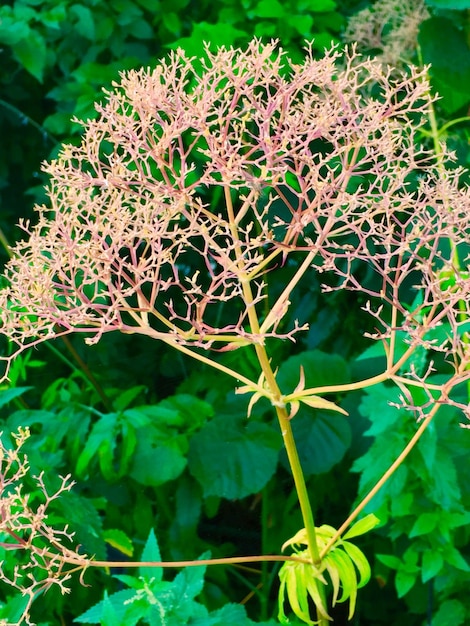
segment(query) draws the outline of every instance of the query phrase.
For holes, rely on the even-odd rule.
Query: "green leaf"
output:
[[[129,604],[135,596],[135,591],[132,589],[126,589],[115,593],[110,596],[105,592],[103,600],[93,606],[74,620],[74,622],[90,624],[103,624],[103,620],[112,620],[109,626],[135,626],[141,616],[139,616],[131,621],[123,621],[128,619],[128,610]]]
[[[210,613],[207,622],[200,623],[198,622],[193,626],[255,626],[254,622],[247,617],[244,606],[237,604],[225,604],[224,606]],[[270,620],[267,622],[256,623],[259,626],[276,626],[277,622]]]
[[[304,11],[320,12],[324,12],[335,11],[337,4],[335,0],[300,0],[298,4],[298,9]]]
[[[388,567],[392,569],[398,570],[401,566],[402,562],[399,558],[392,555],[388,555],[378,554],[376,556],[377,559]]]
[[[282,443],[280,435],[271,427],[266,424],[253,421],[249,421],[223,416],[208,422],[191,440],[188,461],[191,474],[196,478],[203,488],[204,497],[214,495],[230,499],[239,499],[260,491],[274,474],[278,459],[278,453]]]
[[[418,573],[411,573],[400,569],[397,573],[395,580],[395,585],[397,590],[397,594],[399,598],[403,597],[411,590],[415,583],[417,578]]]
[[[277,376],[277,381],[283,393],[288,394],[292,393],[299,383],[301,368],[303,368],[305,377],[305,388],[322,387],[350,382],[350,374],[348,366],[346,362],[341,356],[328,354],[318,350],[305,351],[284,361],[280,367]]]
[[[150,429],[142,429],[138,436],[133,456],[130,463],[129,474],[134,480],[143,485],[156,487],[179,477],[185,468],[187,461],[184,452],[186,448],[186,438],[182,435],[174,434],[170,437],[163,437],[157,430]]]
[[[149,534],[140,560],[144,562],[161,561],[161,555],[157,540],[153,529],[151,529]],[[163,575],[163,568],[159,567],[140,566],[138,575],[148,580],[154,579],[158,582],[162,581]]]
[[[29,601],[29,597],[25,594],[17,594],[8,599],[6,603],[2,602],[0,609],[0,618],[6,621],[7,624],[21,624],[20,619],[23,615]]]
[[[279,0],[261,0],[255,7],[252,12],[253,15],[260,18],[282,18],[286,15],[286,11],[282,4],[277,1]]]
[[[433,617],[433,626],[461,626],[468,623],[466,619],[467,613],[467,608],[463,603],[455,599],[445,600],[440,606],[438,611]]]
[[[439,104],[449,113],[453,113],[469,102],[470,98],[470,50],[466,40],[464,32],[448,19],[441,17],[433,17],[422,24],[420,28],[419,40],[424,62],[432,65],[430,72],[434,84],[442,97]],[[450,4],[445,0],[447,9]]]
[[[174,421],[173,425],[179,425],[187,429],[194,430],[198,428],[206,422],[207,418],[213,416],[214,410],[211,404],[200,399],[193,395],[180,393],[166,398],[160,402],[158,406],[163,409],[169,409],[178,416],[178,421]]]
[[[327,400],[319,396],[314,395],[310,396],[299,398],[299,401],[308,406],[312,408],[334,411],[339,412],[345,415],[348,415],[347,411],[346,411],[335,403]]]
[[[46,45],[42,36],[37,31],[31,31],[27,38],[20,40],[13,45],[14,55],[27,71],[42,83],[46,60]]]
[[[113,401],[113,408],[117,411],[124,411],[136,398],[145,393],[147,389],[145,385],[137,385],[120,393],[118,397]]]
[[[69,10],[72,17],[76,18],[75,27],[78,33],[85,38],[91,41],[95,41],[95,25],[92,11],[88,7],[78,4],[73,4]]]
[[[103,535],[105,542],[123,554],[129,557],[133,557],[134,548],[131,540],[122,530],[118,529],[106,529],[103,533]]]
[[[236,28],[229,24],[219,22],[215,24],[211,24],[206,22],[193,23],[193,30],[190,37],[181,38],[175,42],[167,45],[171,49],[176,49],[180,47],[190,56],[200,56],[204,49],[204,42],[210,42],[210,49],[213,51],[222,45],[229,46],[241,39],[247,39],[247,33]]]
[[[453,10],[465,10],[470,8],[470,0],[426,0],[426,4],[440,9]]]
[[[101,615],[100,622],[102,626],[118,626],[123,621],[119,619],[118,614],[113,604],[110,600],[106,593],[102,606],[102,610]]]
[[[412,528],[409,535],[411,538],[431,533],[434,531],[439,522],[440,517],[438,513],[425,512],[419,515]]]
[[[440,552],[432,549],[427,549],[423,554],[421,576],[422,574],[422,581],[424,584],[439,574],[444,564],[444,560]]]
[[[14,399],[22,395],[27,391],[34,387],[28,386],[23,387],[16,387],[4,389],[0,389],[0,408],[6,405]]]
[[[371,569],[368,561],[363,552],[354,544],[350,542],[344,542],[342,546],[349,556],[357,569],[359,573],[359,580],[357,584],[357,588],[363,587],[370,580],[371,574]]]
[[[177,574],[173,581],[174,588],[177,593],[181,592],[184,597],[193,599],[201,593],[204,585],[204,576],[207,568],[206,564],[199,567],[187,567]],[[210,553],[206,552],[199,558],[206,559],[210,558]]]
[[[356,522],[343,537],[344,540],[348,539],[365,534],[377,526],[381,521],[373,514],[369,514],[364,517]]]
[[[442,549],[442,555],[445,561],[456,568],[462,571],[470,572],[470,567],[459,551],[454,547],[448,544]]]
[[[334,465],[341,461],[349,447],[351,442],[351,428],[347,419],[339,415],[318,411],[313,412],[301,406],[297,414],[292,421],[292,427],[298,450],[299,457],[306,476],[328,472]],[[284,465],[288,464],[284,449],[281,454]]]
[[[119,414],[117,413],[103,414],[100,419],[93,425],[91,432],[86,442],[85,446],[77,460],[76,469],[76,473],[79,477],[83,477],[87,475],[92,465],[92,461],[98,459],[102,470],[106,474],[111,476],[113,472],[112,463],[112,452],[116,444],[115,433],[118,424]]]
[[[20,20],[15,16],[5,15],[3,11],[0,8],[0,42],[5,45],[12,46],[27,38],[31,33],[30,28],[27,22]]]
[[[105,543],[102,536],[102,519],[95,507],[93,502],[86,497],[79,494],[74,491],[70,491],[62,494],[54,503],[54,509],[58,511],[64,524],[69,524],[75,534],[74,538],[77,544],[82,545],[85,552],[92,555],[101,560],[106,558],[106,550]]]

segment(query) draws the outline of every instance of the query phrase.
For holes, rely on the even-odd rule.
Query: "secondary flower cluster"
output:
[[[57,160],[44,167],[50,176],[49,207],[40,207],[37,225],[22,224],[28,238],[18,244],[6,272],[8,286],[0,292],[0,329],[18,350],[62,333],[85,332],[95,342],[107,331],[138,332],[178,345],[223,349],[264,341],[266,336],[293,337],[300,328],[284,328],[282,322],[289,305],[287,295],[271,303],[269,322],[255,329],[248,316],[267,296],[265,276],[288,262],[294,282],[312,271],[332,273],[328,288],[347,288],[366,294],[367,308],[377,320],[377,339],[385,340],[398,330],[406,331],[410,341],[457,355],[456,370],[464,369],[469,359],[465,334],[470,286],[462,256],[470,230],[469,192],[459,187],[460,170],[437,163],[433,153],[418,144],[432,102],[424,71],[413,69],[401,76],[357,54],[354,48],[343,51],[333,48],[317,61],[309,48],[302,63],[293,63],[274,43],[262,44],[255,39],[245,51],[222,48],[196,62],[179,50],[155,68],[126,73],[98,108],[99,118],[86,122],[80,146],[65,146]],[[438,335],[443,322],[451,325],[452,333]],[[300,271],[303,255],[309,266]]]
[[[5,445],[0,439],[0,550],[15,550],[17,555],[16,565],[11,569],[0,562],[0,579],[14,589],[26,599],[18,623],[32,624],[29,613],[32,602],[39,593],[57,585],[63,594],[70,592],[67,583],[71,577],[70,571],[79,564],[84,572],[86,565],[86,558],[70,548],[73,535],[66,527],[62,529],[52,527],[48,522],[49,509],[52,502],[74,485],[69,476],[62,478],[60,486],[51,494],[45,484],[43,474],[31,478],[28,460],[22,449],[29,435],[28,430],[22,429],[14,436],[14,443],[12,447]],[[25,492],[24,483],[29,476],[36,484],[36,488],[30,493]],[[73,566],[67,565],[68,561],[72,562]],[[1,619],[0,624],[7,624]]]

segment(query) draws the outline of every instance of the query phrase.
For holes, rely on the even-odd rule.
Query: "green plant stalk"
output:
[[[433,419],[439,409],[442,405],[438,398],[426,417],[421,423],[418,429],[397,458],[367,494],[356,507],[337,531],[322,551],[320,557],[324,558],[338,540],[345,532],[359,514],[400,466],[415,446]],[[441,397],[445,397],[443,393]]]
[[[261,621],[267,621],[268,617],[268,601],[269,587],[268,582],[269,576],[267,562],[261,562],[261,588],[259,596],[260,606],[260,617]],[[269,496],[267,485],[261,490],[261,539],[262,553],[266,555],[267,549],[267,539],[268,511]]]
[[[270,401],[275,408],[289,463],[291,469],[308,540],[310,557],[314,566],[321,562],[316,535],[314,520],[307,489],[295,442],[289,417],[264,344],[256,344],[255,348],[257,357],[267,385],[270,391]],[[225,187],[225,200],[233,238],[236,243],[235,248],[236,262],[240,271],[240,279],[243,291],[249,321],[253,334],[262,336],[262,332],[256,310],[251,285],[251,280],[245,276],[242,269],[243,265],[242,252],[229,188]],[[295,276],[296,280],[292,280],[289,285],[291,290],[309,266],[311,262],[310,253]],[[316,607],[319,626],[326,626],[327,622]],[[320,584],[319,589],[322,601],[326,607],[325,591]],[[286,290],[282,293],[285,302],[290,292]]]

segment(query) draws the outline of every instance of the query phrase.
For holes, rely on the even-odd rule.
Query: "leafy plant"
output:
[[[29,238],[17,245],[4,277],[9,284],[0,294],[1,329],[13,346],[12,354],[2,358],[8,367],[15,355],[54,337],[83,332],[88,344],[97,344],[111,330],[153,338],[236,381],[236,394],[248,395],[247,416],[267,406],[275,411],[305,526],[284,545],[303,544],[306,549],[289,557],[260,555],[249,560],[287,560],[281,572],[281,599],[285,589],[296,617],[312,624],[307,596],[314,600],[317,622],[323,626],[328,618],[326,570],[330,576],[334,602],[349,600],[352,612],[358,587],[366,584],[370,571],[363,553],[347,540],[375,524],[369,516],[348,528],[415,447],[434,422],[448,408],[469,415],[466,387],[469,377],[468,323],[470,282],[463,264],[468,257],[469,191],[460,187],[460,170],[446,167],[452,156],[443,148],[437,155],[416,141],[433,108],[425,71],[412,68],[408,74],[392,76],[382,65],[358,57],[354,50],[331,49],[318,61],[308,47],[303,64],[293,63],[273,43],[265,45],[254,39],[245,51],[223,48],[206,54],[196,67],[181,49],[153,70],[130,71],[98,107],[99,117],[86,123],[81,145],[64,147],[58,159],[49,164],[51,207],[40,207],[38,225],[22,224]],[[317,528],[292,427],[302,413],[333,424],[347,413],[342,401],[344,394],[381,386],[388,401],[416,418],[418,425],[400,451],[373,478],[367,492],[338,530],[326,524]],[[351,380],[339,360],[333,382],[319,368],[314,377],[308,364],[321,362],[322,354],[307,354],[282,367],[276,356],[275,340],[294,340],[308,326],[288,316],[294,292],[313,275],[324,277],[324,292],[348,290],[359,296],[373,328],[366,333],[382,366],[376,374]],[[150,458],[169,432],[177,438],[175,453],[182,463],[167,463],[177,474],[183,469],[185,438],[177,423],[161,425],[168,412],[126,409],[124,400],[114,413],[98,417],[77,466],[81,474],[99,450],[101,471],[109,478],[129,474],[146,484],[141,471],[129,467],[137,447],[131,431],[141,427],[150,435],[138,455]],[[250,441],[250,453],[257,449],[269,460],[253,482],[255,491],[264,488],[273,473],[279,440],[262,421],[227,424],[229,465],[243,472],[242,429]],[[201,461],[211,450],[211,439],[224,427],[217,416],[192,438],[191,471],[209,497],[227,488],[223,480],[218,483]],[[103,445],[108,429],[120,429],[124,463],[116,466],[113,446]],[[116,608],[108,598],[101,606],[99,619],[116,619]],[[113,564],[89,559],[75,564],[79,569]],[[444,376],[434,377],[434,361],[446,363]],[[154,598],[153,590],[139,586],[140,597]],[[250,369],[237,353],[250,353]],[[230,497],[248,495],[243,486]],[[230,557],[222,562],[243,562],[242,557]],[[338,427],[335,433],[340,440],[346,429]]]

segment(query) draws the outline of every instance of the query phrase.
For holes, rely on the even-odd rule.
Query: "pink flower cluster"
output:
[[[350,50],[331,49],[318,61],[308,48],[303,63],[295,64],[274,43],[262,44],[255,39],[244,51],[223,48],[196,63],[179,50],[155,68],[126,73],[98,108],[99,118],[86,122],[80,146],[65,146],[57,160],[44,167],[50,176],[49,207],[40,207],[37,225],[22,224],[28,239],[19,243],[5,273],[9,286],[0,292],[0,329],[20,352],[27,346],[69,332],[84,332],[92,343],[107,331],[138,332],[181,346],[226,349],[265,341],[265,336],[293,337],[300,327],[284,328],[281,322],[289,306],[289,292],[312,271],[336,274],[334,286],[364,293],[378,330],[374,338],[385,341],[400,329],[408,335],[410,344],[446,351],[463,379],[468,361],[467,330],[470,283],[466,269],[470,228],[469,191],[459,186],[460,169],[445,167],[452,155],[439,157],[420,143],[432,102],[424,70],[413,69],[402,76]],[[269,322],[254,330],[248,319],[253,306],[260,317],[268,293],[265,276],[288,262],[292,268],[292,280],[278,299],[270,302]]]

